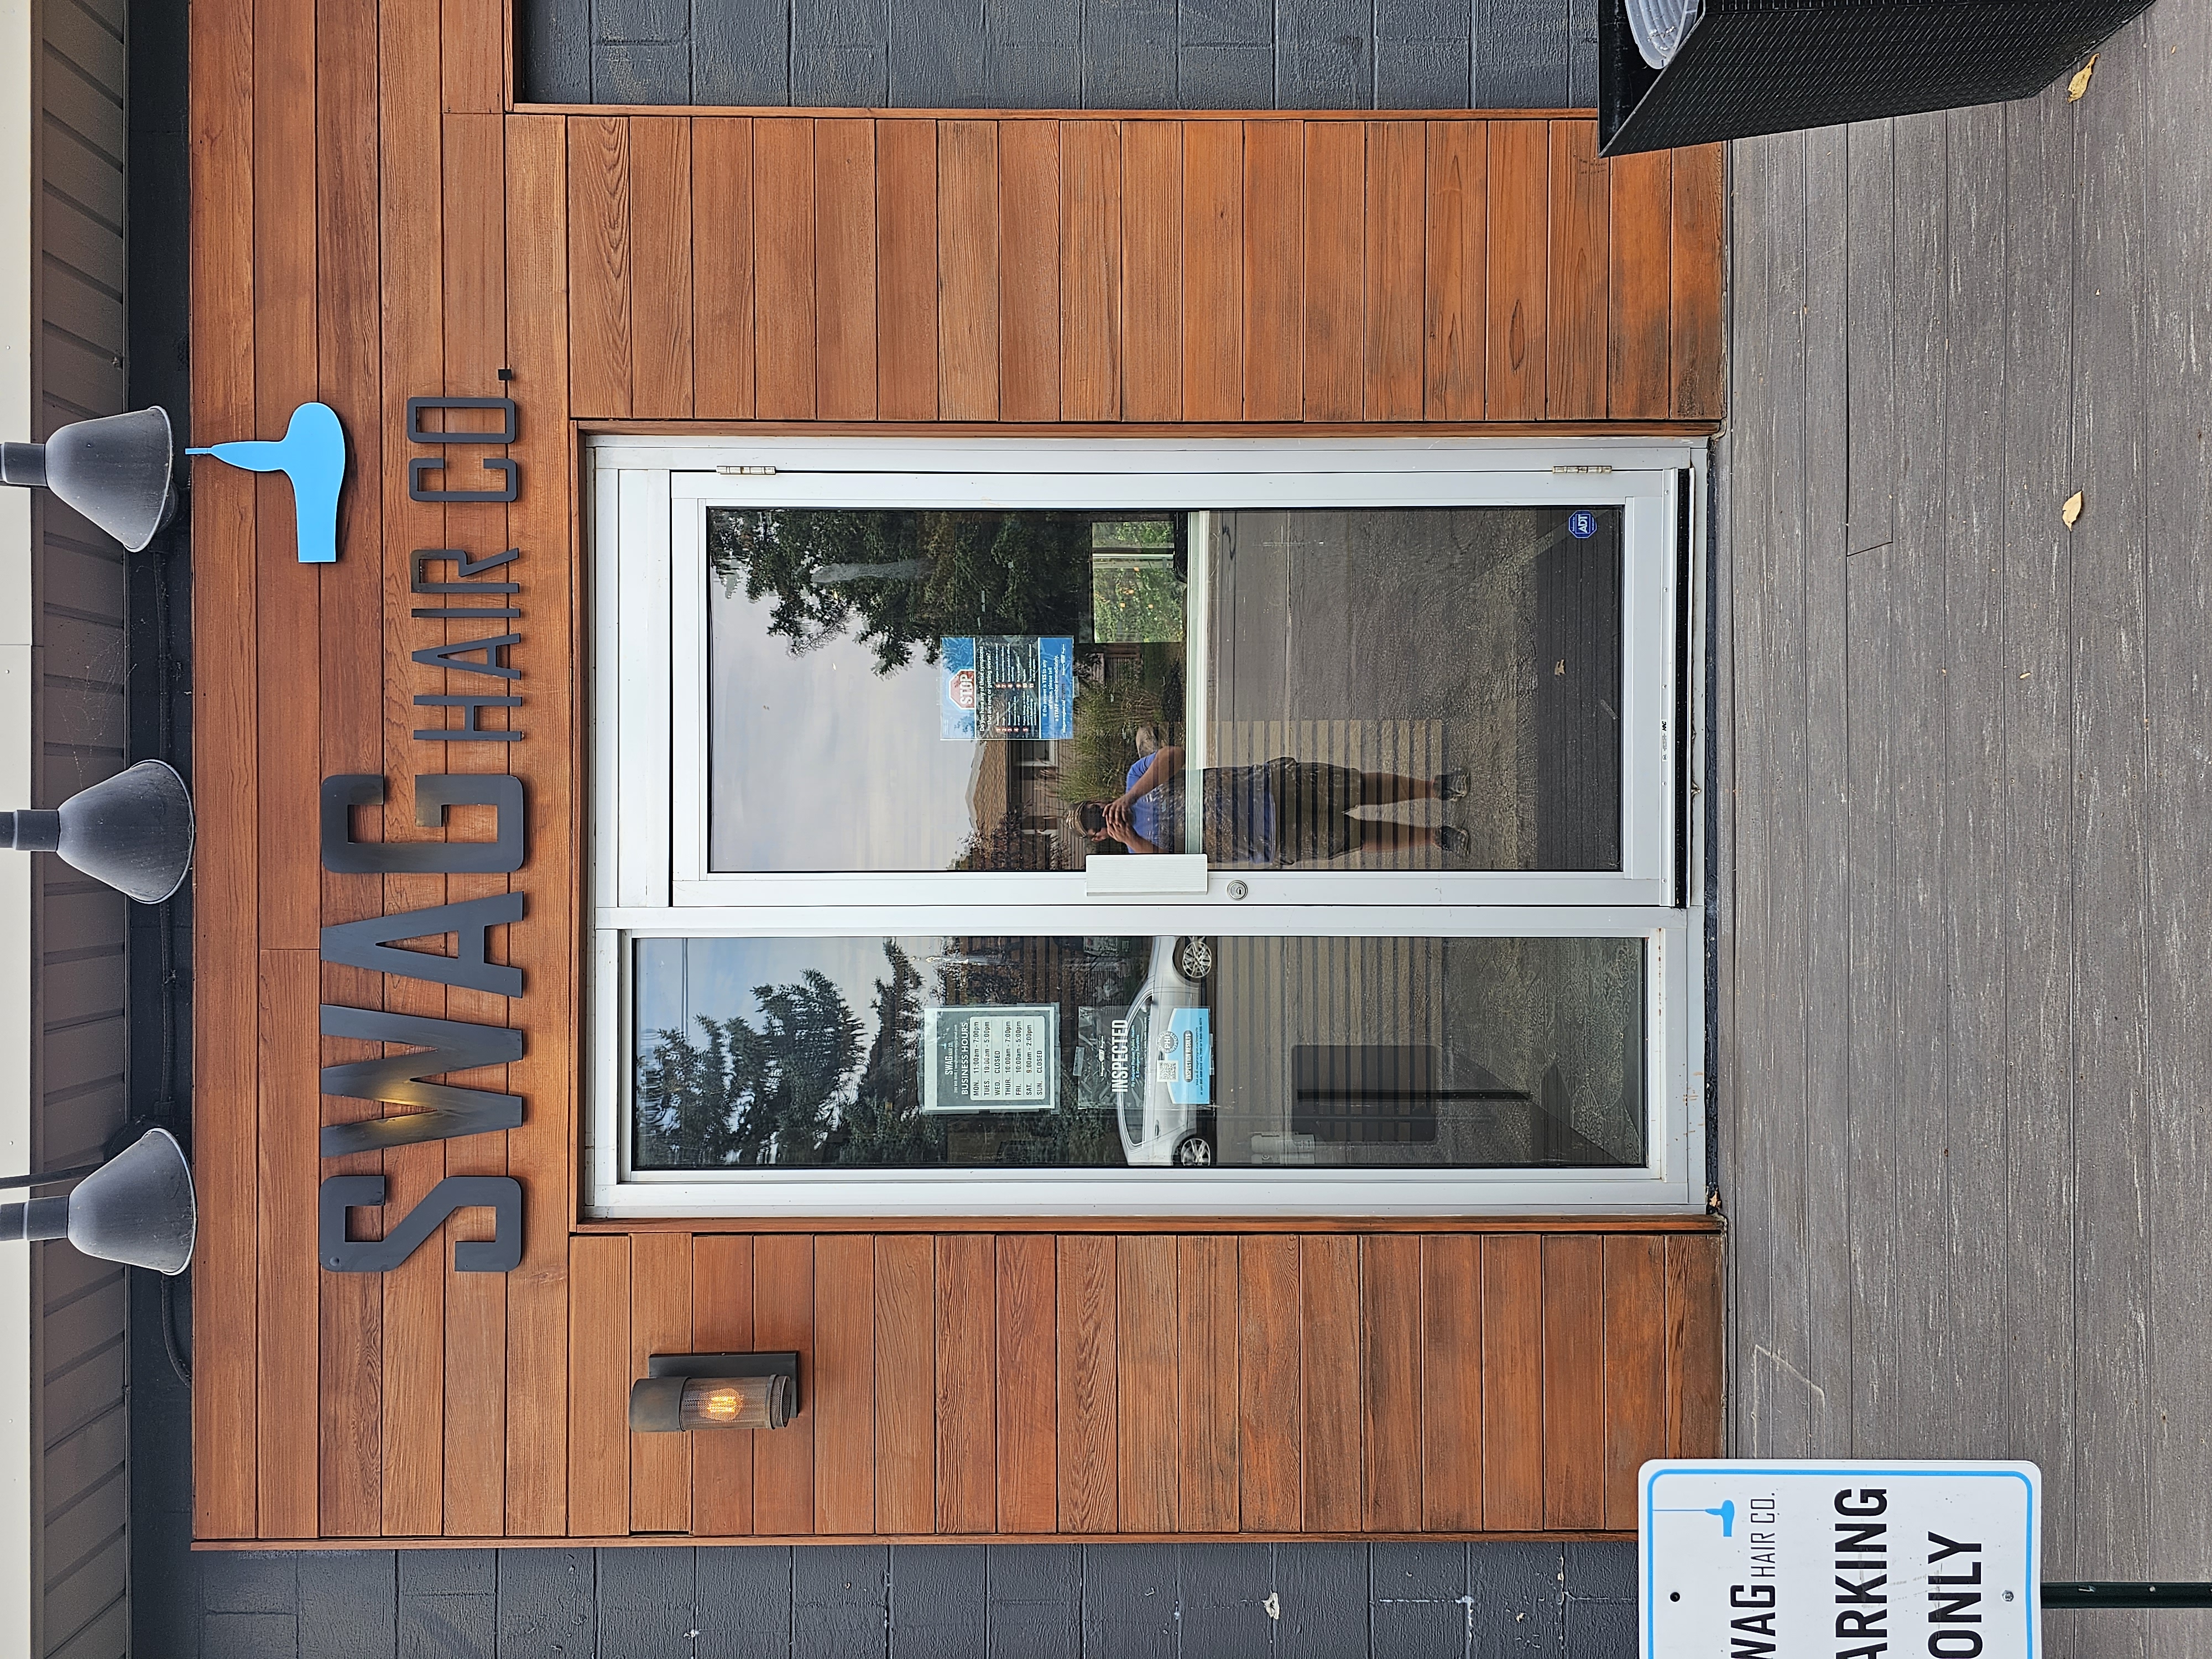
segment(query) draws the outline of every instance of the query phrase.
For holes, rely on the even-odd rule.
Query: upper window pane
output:
[[[1124,756],[1181,745],[1185,708],[1186,559],[1182,514],[714,509],[708,514],[709,866],[715,871],[1079,870],[1089,848],[1068,810],[1071,799],[1123,787]]]
[[[709,867],[724,872],[1079,870],[1087,856],[1204,852],[1216,866],[1460,872],[1614,871],[1622,868],[1622,515],[1620,509],[1468,507],[1186,513],[715,508],[708,513]]]
[[[1609,871],[1621,868],[1622,536],[1620,508],[1251,510],[1215,515],[1210,554],[1209,767],[1222,778],[1258,778],[1273,792],[1273,859],[1243,860],[1303,867],[1468,871]]]

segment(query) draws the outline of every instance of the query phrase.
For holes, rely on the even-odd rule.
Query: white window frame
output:
[[[1702,859],[1690,859],[1687,890],[1677,895],[1677,676],[1703,660],[1703,559],[1691,558],[1690,649],[1677,663],[1680,481],[1688,473],[1691,547],[1703,545],[1705,447],[1691,441],[728,439],[690,441],[609,434],[590,442],[593,811],[585,1127],[587,1213],[605,1218],[1590,1213],[1703,1209],[1705,1195],[1705,997]],[[1351,872],[1219,868],[1188,898],[1089,894],[1082,873],[930,872],[729,875],[705,870],[705,606],[676,607],[672,596],[705,580],[703,520],[709,506],[945,506],[1209,508],[1424,505],[1620,507],[1624,512],[1623,871],[1612,872]],[[1100,933],[1640,938],[1646,950],[1648,1163],[1629,1170],[1234,1169],[1159,1170],[746,1170],[726,1176],[632,1170],[629,1164],[630,940],[648,937]],[[1692,847],[1699,846],[1703,802],[1692,790]]]
[[[1676,801],[1674,477],[1680,465],[1563,474],[1480,447],[1425,453],[1449,466],[1363,465],[1376,451],[1235,442],[1206,471],[1187,465],[1209,450],[1193,443],[1171,453],[1182,466],[1127,465],[1162,456],[1061,443],[899,445],[878,450],[878,467],[853,471],[854,455],[747,443],[744,453],[775,455],[751,474],[697,466],[626,465],[637,450],[597,447],[599,544],[622,547],[622,580],[599,582],[595,604],[599,637],[618,641],[598,678],[599,717],[618,735],[601,769],[597,835],[602,891],[623,905],[745,906],[847,902],[1109,902],[1079,872],[873,872],[719,873],[707,868],[708,737],[703,696],[678,696],[678,688],[706,686],[707,607],[675,605],[674,594],[705,591],[705,514],[718,506],[970,506],[1188,510],[1311,507],[1506,506],[1620,507],[1624,515],[1621,870],[1592,872],[1307,871],[1221,867],[1207,872],[1206,896],[1218,899],[1234,879],[1259,903],[1344,902],[1664,905],[1673,902]]]

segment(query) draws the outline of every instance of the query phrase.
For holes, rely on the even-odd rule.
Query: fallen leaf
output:
[[[2061,514],[2063,521],[2069,529],[2076,524],[2081,518],[2083,507],[2083,492],[2077,490],[2062,505]]]
[[[2076,102],[2081,99],[2088,87],[2098,54],[2093,54],[2087,63],[2070,79],[2068,84],[2068,102]]]

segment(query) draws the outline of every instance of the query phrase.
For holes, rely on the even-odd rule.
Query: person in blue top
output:
[[[1398,851],[1432,847],[1452,855],[1468,851],[1468,834],[1457,825],[1421,826],[1352,817],[1355,808],[1423,799],[1457,800],[1468,792],[1464,771],[1424,779],[1281,757],[1250,766],[1205,768],[1200,787],[1203,851],[1213,864],[1285,867],[1328,861],[1354,851]],[[1078,825],[1094,841],[1114,840],[1134,854],[1182,852],[1187,824],[1184,750],[1173,744],[1138,758],[1127,771],[1126,792],[1112,801],[1081,801],[1075,809]]]

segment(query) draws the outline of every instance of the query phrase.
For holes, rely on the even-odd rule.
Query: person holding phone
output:
[[[1127,773],[1126,792],[1111,801],[1079,801],[1075,809],[1078,825],[1093,842],[1114,841],[1135,855],[1202,850],[1214,864],[1285,867],[1329,861],[1353,852],[1395,852],[1432,847],[1449,855],[1464,854],[1470,845],[1467,830],[1454,824],[1427,826],[1354,817],[1356,808],[1426,799],[1456,800],[1468,793],[1468,775],[1455,770],[1428,780],[1283,757],[1252,765],[1205,769],[1200,785],[1203,848],[1185,849],[1186,774],[1183,747],[1169,744],[1139,755]]]

